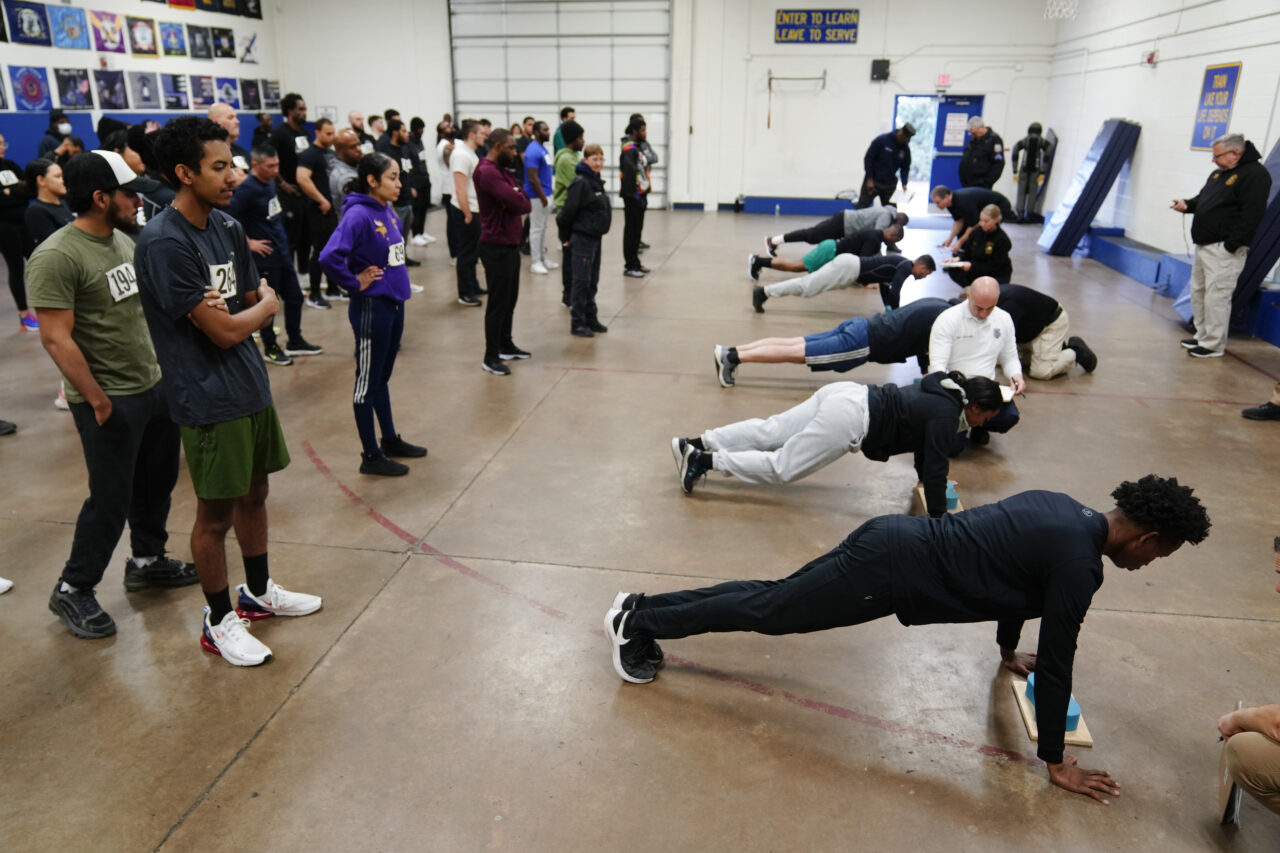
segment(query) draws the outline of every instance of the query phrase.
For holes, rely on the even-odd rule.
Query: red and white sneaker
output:
[[[242,618],[235,612],[229,612],[217,626],[210,624],[210,608],[206,606],[203,629],[200,642],[203,649],[209,652],[220,656],[229,663],[236,666],[258,666],[272,659],[271,650],[264,644],[252,637],[248,630],[248,620]]]
[[[239,596],[236,607],[237,614],[244,619],[254,621],[275,616],[306,616],[322,608],[322,597],[289,591],[268,580],[266,593],[262,597],[254,596],[245,584],[236,585]]]

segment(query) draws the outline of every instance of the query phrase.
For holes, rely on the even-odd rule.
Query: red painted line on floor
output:
[[[1144,408],[1150,408],[1143,398],[1134,396],[1133,399],[1138,405]]]
[[[967,740],[888,720],[841,706],[806,698],[785,690],[777,690],[762,683],[726,673],[668,653],[665,661],[676,666],[704,674],[724,683],[770,697],[777,696],[796,706],[896,734],[903,734],[922,741],[980,753],[988,757],[1001,756],[1032,767],[1044,766],[1042,762],[1013,750],[991,745],[980,745]],[[309,443],[304,441],[302,445],[304,452],[325,478],[331,482],[349,499],[366,509],[371,518],[433,559],[465,576],[481,582],[508,595],[521,600],[552,618],[566,622],[570,619],[566,613],[529,597],[441,552],[394,524],[336,477]],[[596,628],[592,633],[603,637],[603,632]]]
[[[1276,382],[1280,382],[1280,376],[1271,373],[1247,360],[1233,352],[1227,350],[1225,353],[1250,368]]]
[[[418,545],[418,538],[401,528],[385,517],[337,478],[307,441],[302,441],[302,447],[304,452],[324,477],[334,484],[347,497],[366,510],[368,515],[382,526],[403,540],[412,545]]]

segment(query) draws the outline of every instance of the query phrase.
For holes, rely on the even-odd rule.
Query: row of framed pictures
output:
[[[226,103],[237,109],[277,111],[280,106],[280,88],[277,80],[172,74],[143,71],[93,70],[78,68],[53,68],[53,87],[44,67],[9,65],[9,72],[14,94],[14,108],[21,111],[47,111],[56,106],[66,110],[185,110],[211,106],[216,103]],[[0,79],[0,109],[9,109],[5,95],[5,87]]]
[[[11,41],[20,44],[90,50],[107,53],[130,53],[136,57],[190,57],[195,59],[238,58],[243,63],[257,63],[257,33],[242,33],[238,40],[232,29],[163,21],[157,22],[152,18],[18,0],[4,0]],[[4,39],[4,28],[0,25],[0,40]]]

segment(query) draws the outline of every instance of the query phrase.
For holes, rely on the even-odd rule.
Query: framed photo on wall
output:
[[[54,68],[54,75],[55,83],[58,95],[58,105],[65,110],[90,110],[94,108],[94,100],[88,70],[81,68]]]
[[[15,108],[21,111],[47,111],[52,108],[52,100],[45,68],[41,67],[21,66],[9,65],[9,72],[12,83]]]
[[[123,110],[128,109],[128,101],[123,71],[105,70],[95,69],[94,75],[97,86],[99,106],[104,110],[112,109],[117,110]]]
[[[182,24],[170,22],[159,22],[160,40],[164,57],[183,57],[187,56],[186,38]]]
[[[126,16],[131,51],[134,56],[156,58],[160,52],[155,30],[153,19],[130,16]]]
[[[190,75],[191,108],[212,106],[216,101],[213,77],[201,75]]]
[[[187,79],[184,75],[170,74],[161,74],[161,83],[165,110],[187,110],[189,105]]]
[[[209,27],[187,25],[187,31],[190,57],[196,59],[213,59],[213,44]]]
[[[93,31],[95,48],[99,52],[125,53],[125,22],[123,16],[116,13],[90,10],[88,14],[89,23]]]
[[[234,59],[236,55],[235,40],[233,31],[226,28],[214,27],[210,29],[212,39],[214,58],[229,58]]]
[[[216,92],[216,100],[220,103],[225,103],[236,109],[240,109],[240,102],[238,80],[235,78],[224,78],[218,77],[215,82]]]
[[[127,75],[131,99],[134,109],[158,109],[162,107],[163,103],[160,87],[157,76],[154,72],[148,72],[128,71]]]
[[[84,9],[61,6],[49,6],[48,9],[54,47],[89,50],[91,46],[88,30],[87,18]]]
[[[281,98],[279,82],[275,80],[271,80],[261,79],[262,107],[264,110],[275,111],[279,111]]]
[[[240,82],[240,86],[243,108],[245,110],[258,111],[262,109],[261,94],[258,80],[241,78]]]
[[[51,46],[52,42],[50,26],[45,4],[37,2],[23,2],[19,0],[6,0],[5,7],[12,41],[16,44]]]

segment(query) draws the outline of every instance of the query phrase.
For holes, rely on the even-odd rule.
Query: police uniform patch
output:
[[[1239,174],[1234,174],[1225,181],[1225,186],[1230,186],[1234,184],[1238,180]]]

